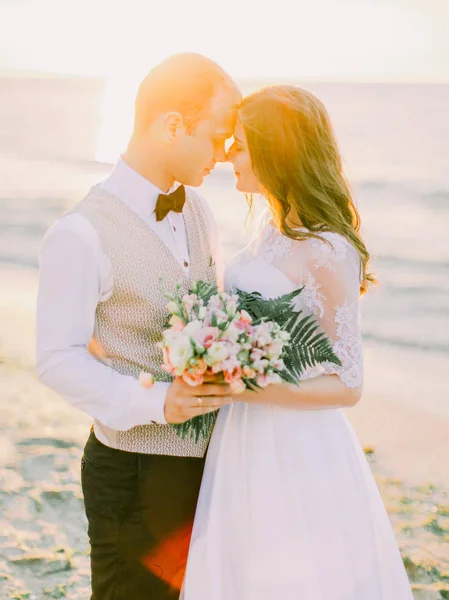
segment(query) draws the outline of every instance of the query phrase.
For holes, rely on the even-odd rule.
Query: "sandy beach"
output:
[[[39,383],[34,372],[34,309],[38,276],[34,269],[2,265],[0,269],[1,290],[0,297],[0,349],[2,361],[0,372],[1,403],[0,500],[2,511],[0,519],[0,596],[1,600],[55,598],[86,599],[89,595],[88,545],[80,484],[80,456],[91,423],[88,417],[72,408]],[[448,416],[405,405],[388,393],[388,385],[381,394],[368,354],[366,392],[361,402],[347,413],[364,447],[390,515],[417,599],[449,598],[449,473],[447,467],[447,448]]]

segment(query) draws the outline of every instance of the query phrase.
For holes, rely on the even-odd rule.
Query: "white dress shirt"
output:
[[[110,297],[114,283],[111,263],[103,249],[98,234],[92,225],[84,216],[74,213],[63,216],[46,234],[40,256],[40,271],[37,310],[37,369],[40,380],[73,405],[91,416],[101,424],[118,431],[153,422],[165,424],[164,410],[165,398],[169,383],[158,382],[150,389],[144,389],[134,377],[124,375],[92,357],[87,351],[91,338],[97,339],[96,324],[96,306]],[[117,197],[136,213],[166,244],[187,274],[191,269],[183,214],[171,212],[162,222],[157,222],[154,210],[160,190],[120,159],[109,177],[99,186]],[[211,249],[219,274],[222,266],[221,252],[217,227],[208,204],[201,200],[208,225]],[[106,444],[101,435],[101,428],[96,429],[97,437]]]

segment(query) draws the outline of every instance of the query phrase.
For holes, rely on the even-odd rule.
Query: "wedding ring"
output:
[[[197,405],[198,407],[202,407],[203,402],[203,398],[202,397],[198,397],[197,400]]]

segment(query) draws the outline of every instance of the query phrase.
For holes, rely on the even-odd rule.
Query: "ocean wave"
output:
[[[38,256],[17,256],[16,254],[0,253],[0,264],[8,266],[14,266],[35,268],[39,268],[39,263]]]
[[[449,210],[449,190],[439,190],[425,194],[422,199],[425,203],[429,204],[433,209],[442,210]]]
[[[364,333],[363,336],[364,341],[374,342],[383,345],[392,347],[412,349],[424,352],[436,353],[440,354],[449,355],[449,345],[442,343],[434,343],[432,342],[426,343],[415,340],[406,340],[398,338],[377,335],[370,333]]]
[[[385,289],[389,294],[402,295],[404,294],[409,295],[413,295],[428,296],[432,297],[434,295],[440,294],[444,292],[443,288],[419,285],[414,286],[406,285],[401,286],[390,282],[384,284]]]
[[[438,269],[449,270],[449,261],[445,260],[438,261],[397,256],[385,254],[377,254],[373,259],[376,264],[388,266],[409,266],[418,267],[422,269]]]

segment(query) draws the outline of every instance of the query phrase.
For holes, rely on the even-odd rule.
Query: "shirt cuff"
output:
[[[146,416],[148,420],[148,424],[167,424],[164,411],[167,392],[170,385],[169,383],[161,382],[156,382],[152,388],[148,389],[142,388],[143,399],[143,406],[147,407]],[[142,403],[140,403],[140,407],[142,407]]]

